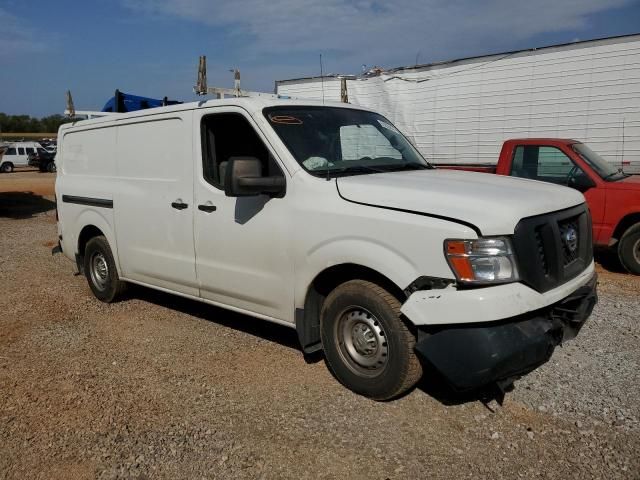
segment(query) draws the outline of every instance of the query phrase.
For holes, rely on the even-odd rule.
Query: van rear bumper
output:
[[[596,275],[592,274],[588,281],[571,294],[554,304],[534,312],[497,322],[489,323],[439,326],[420,330],[415,350],[422,360],[439,372],[454,389],[459,391],[472,390],[495,383],[507,383],[533,370],[548,361],[557,345],[575,337],[592,311],[597,301],[596,284]]]

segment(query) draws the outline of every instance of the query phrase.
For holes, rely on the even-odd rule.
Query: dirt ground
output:
[[[161,478],[351,478],[374,479],[457,478],[640,478],[639,390],[640,334],[638,324],[640,280],[627,274],[611,273],[599,267],[601,303],[581,334],[529,380],[521,379],[502,407],[493,402],[486,406],[476,398],[455,396],[424,380],[420,387],[397,401],[378,403],[361,398],[339,385],[320,358],[304,359],[293,330],[151,290],[135,287],[124,301],[106,306],[92,296],[83,277],[73,275],[74,265],[61,255],[50,255],[56,236],[52,190],[54,175],[26,171],[0,176],[0,479]],[[583,361],[598,354],[592,343],[615,356],[614,375],[602,371],[602,364]],[[594,381],[586,391],[580,371]]]

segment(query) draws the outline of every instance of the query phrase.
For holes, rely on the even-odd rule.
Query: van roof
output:
[[[280,98],[257,97],[255,98],[242,97],[238,98],[212,99],[197,102],[184,103],[162,107],[157,107],[141,110],[131,112],[112,114],[88,120],[82,120],[61,125],[60,130],[62,131],[71,130],[75,127],[79,127],[148,116],[157,115],[165,113],[184,111],[221,106],[236,106],[245,109],[251,114],[260,113],[265,107],[282,106],[319,106],[345,108],[355,109],[369,111],[370,109],[356,105],[346,103],[317,101],[305,99],[299,100]]]

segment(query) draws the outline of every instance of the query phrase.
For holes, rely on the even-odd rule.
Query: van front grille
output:
[[[513,240],[520,273],[521,281],[540,292],[548,291],[576,277],[592,263],[593,255],[591,217],[585,203],[576,207],[560,211],[522,219],[516,227]]]

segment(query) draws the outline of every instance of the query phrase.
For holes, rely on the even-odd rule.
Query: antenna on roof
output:
[[[199,57],[198,75],[196,87],[195,85],[193,89],[196,95],[205,95],[208,93],[207,86],[206,60],[206,56],[203,55]]]
[[[320,70],[321,82],[322,98],[322,102],[324,106],[325,95],[324,97],[324,84],[323,69],[322,54],[320,54]]]
[[[66,111],[69,118],[74,118],[76,114],[74,105],[72,97],[70,90],[67,90],[66,95]]]

